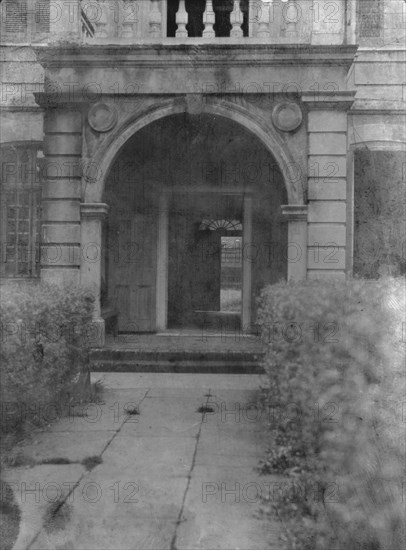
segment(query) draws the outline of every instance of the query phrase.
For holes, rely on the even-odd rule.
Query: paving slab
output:
[[[114,511],[106,517],[106,512],[94,518],[86,514],[73,513],[69,516],[70,530],[61,530],[50,533],[43,531],[30,547],[30,550],[130,550],[136,549],[149,550],[170,550],[172,538],[176,528],[176,522],[170,518],[154,516],[146,517],[137,517],[126,508],[116,505]]]
[[[141,407],[139,416],[130,416],[123,426],[119,433],[119,437],[128,436],[132,432],[136,431],[137,437],[161,437],[165,438],[172,437],[190,437],[195,438],[200,428],[202,415],[197,413],[192,409],[184,413],[174,408],[172,410],[170,404],[164,404],[167,406],[158,406],[158,402],[148,402]]]
[[[40,433],[36,436],[34,440],[28,444],[20,447],[21,454],[25,456],[29,457],[38,462],[45,460],[49,460],[62,458],[74,462],[80,462],[88,457],[100,455],[109,440],[113,437],[115,432],[112,430],[98,430],[100,431],[88,432],[79,431],[65,432],[51,431]]]
[[[152,476],[158,467],[167,468],[168,473],[173,469],[182,471],[189,470],[192,464],[195,448],[195,442],[193,438],[177,437],[168,438],[154,437],[138,437],[136,433],[128,435],[119,434],[113,441],[103,454],[103,462],[112,464],[116,469],[118,465],[121,469],[129,467],[134,469],[135,474],[142,466],[145,470],[149,469]]]
[[[280,550],[281,546],[279,538],[279,528],[275,528],[262,519],[258,519],[245,516],[242,521],[243,514],[237,519],[224,519],[223,513],[215,517],[209,516],[203,517],[200,511],[189,513],[187,521],[179,528],[176,543],[176,550]]]
[[[260,517],[262,500],[272,495],[274,480],[273,476],[262,476],[252,467],[253,461],[247,462],[245,466],[219,462],[217,457],[213,457],[211,463],[203,465],[196,464],[183,511],[182,518],[177,534],[176,546],[178,550],[216,548],[227,550],[231,548],[245,550],[275,550],[280,548],[279,528]]]
[[[132,427],[137,430],[139,434],[150,435],[158,435],[156,434],[168,435],[172,434],[176,437],[176,433],[195,436],[202,420],[202,414],[197,411],[203,405],[206,399],[200,391],[193,396],[183,390],[183,396],[177,393],[172,397],[165,396],[159,397],[145,398],[140,407],[140,414],[135,417],[137,423],[131,421],[134,417],[129,418],[122,430],[123,434],[127,433]]]
[[[75,491],[75,500],[74,513],[86,516],[96,523],[101,516],[106,522],[111,515],[117,515],[118,509],[129,518],[133,517],[146,518],[156,516],[169,518],[175,522],[179,515],[179,511],[187,484],[187,473],[178,470],[176,474],[171,474],[160,467],[155,470],[156,474],[153,478],[146,469],[124,467],[119,473],[109,464],[102,464],[80,481]]]
[[[12,488],[16,503],[19,507],[21,512],[20,532],[14,546],[13,550],[26,550],[35,535],[43,529],[44,522],[49,515],[49,511],[53,508],[55,502],[63,501],[68,495],[72,489],[85,473],[85,468],[77,464],[70,465],[51,465],[8,469],[2,472],[2,479],[8,482]]]

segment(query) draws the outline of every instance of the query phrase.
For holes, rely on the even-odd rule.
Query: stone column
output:
[[[296,281],[305,280],[307,275],[307,226],[308,212],[307,205],[283,205],[281,208],[284,221],[288,223],[288,244],[286,252],[288,267],[288,272],[287,277],[289,281]]]
[[[81,286],[89,290],[95,298],[93,317],[94,332],[92,339],[95,345],[103,346],[105,341],[105,323],[101,316],[100,296],[101,288],[102,243],[102,222],[106,218],[108,210],[108,205],[101,203],[83,203],[80,205],[81,223],[81,255],[80,278]]]
[[[46,114],[44,124],[45,137],[44,142],[45,161],[42,176],[43,181],[42,188],[41,270],[41,279],[62,285],[79,283],[80,249],[80,216],[81,182],[82,134],[82,116],[80,111],[66,109],[50,109]]]
[[[157,252],[157,282],[156,305],[156,324],[157,330],[165,330],[167,326],[168,284],[168,232],[169,216],[168,195],[164,191],[160,196],[159,201],[158,235]]]
[[[303,94],[303,100],[309,107],[308,120],[308,196],[309,202],[308,247],[308,278],[334,277],[344,279],[346,270],[346,245],[348,224],[347,215],[347,112],[353,101],[354,93],[342,92],[321,94],[315,98],[313,94]]]

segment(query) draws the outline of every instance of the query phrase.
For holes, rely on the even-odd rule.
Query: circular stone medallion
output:
[[[92,129],[100,133],[107,132],[112,129],[115,125],[117,121],[118,116],[117,111],[115,108],[104,103],[97,103],[91,107],[88,114],[88,118],[89,124]]]
[[[300,108],[296,103],[290,102],[283,102],[275,106],[272,113],[272,119],[275,126],[280,130],[286,132],[292,131],[297,129],[300,125],[302,121],[303,117],[302,112]]]

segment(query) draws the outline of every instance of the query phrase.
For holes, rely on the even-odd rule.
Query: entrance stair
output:
[[[92,349],[90,353],[91,368],[93,372],[140,372],[183,373],[262,374],[264,370],[261,363],[264,353],[264,346],[253,335],[244,337],[229,336],[222,334],[203,334],[198,331],[182,331],[178,332],[166,332],[158,334],[120,334],[114,337],[107,335],[105,347]]]

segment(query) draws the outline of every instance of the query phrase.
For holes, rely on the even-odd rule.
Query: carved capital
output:
[[[283,221],[290,222],[294,221],[298,222],[307,221],[308,217],[308,205],[281,205],[281,210]]]
[[[109,207],[106,203],[81,203],[80,208],[81,218],[89,218],[98,219],[102,220],[105,219],[108,213]]]

